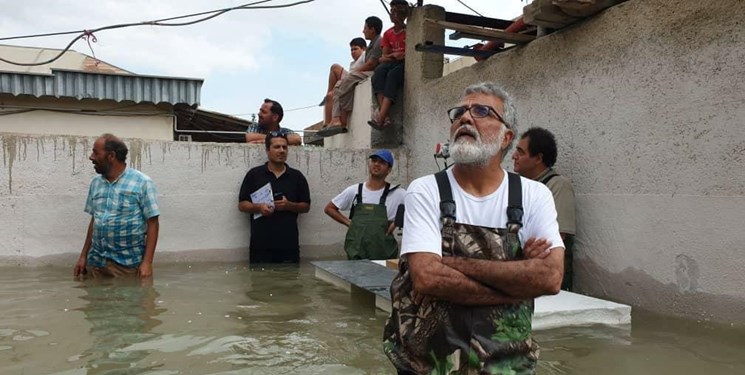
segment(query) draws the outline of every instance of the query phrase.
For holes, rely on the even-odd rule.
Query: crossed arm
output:
[[[263,144],[265,141],[266,135],[259,133],[246,133],[246,142],[250,144]],[[301,145],[301,139],[300,135],[295,133],[287,134],[288,145]]]
[[[563,271],[564,248],[560,247],[550,248],[550,244],[544,240],[529,239],[526,243],[524,252],[529,259],[514,261],[501,261],[483,260],[459,257],[444,257],[431,253],[406,253],[415,293],[465,305],[487,305],[511,303],[544,295],[559,293]]]

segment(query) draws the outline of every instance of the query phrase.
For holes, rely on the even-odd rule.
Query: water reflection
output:
[[[309,334],[308,330],[314,319],[309,314],[311,298],[307,291],[307,277],[304,283],[301,278],[299,265],[288,264],[268,265],[253,265],[251,269],[241,274],[245,288],[244,296],[235,308],[227,313],[242,321],[244,325],[240,331],[241,339],[230,342],[233,354],[222,359],[234,365],[266,367],[291,368],[286,366],[308,365],[318,358],[319,343]]]
[[[156,336],[151,330],[162,323],[156,317],[166,310],[157,306],[158,293],[152,283],[152,278],[143,280],[136,278],[120,278],[116,279],[93,279],[84,281],[79,287],[87,293],[79,298],[88,301],[86,305],[78,309],[84,313],[85,318],[90,324],[91,347],[81,354],[81,358],[87,358],[87,375],[106,374],[135,374],[152,369],[156,366],[148,367],[139,366],[139,362],[148,355],[148,351],[140,350],[122,350],[129,346],[149,340]]]

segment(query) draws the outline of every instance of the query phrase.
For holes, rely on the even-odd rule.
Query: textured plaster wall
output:
[[[130,149],[129,165],[141,170],[154,180],[158,189],[161,209],[160,232],[156,261],[182,260],[187,259],[214,261],[248,259],[249,217],[237,211],[239,189],[247,169],[266,162],[265,147],[242,144],[220,144],[124,139]],[[80,251],[90,217],[83,212],[89,182],[95,173],[88,159],[95,137],[17,135],[0,134],[2,152],[0,168],[0,264],[59,264],[72,266]],[[324,206],[345,187],[366,179],[369,150],[327,151],[320,148],[290,147],[288,165],[300,170],[307,177],[311,190],[311,212],[300,216],[301,256],[305,258],[342,257],[344,228],[323,214]],[[398,151],[396,163],[388,181],[399,183],[408,181],[406,154]]]
[[[45,135],[50,134],[60,134],[80,136],[97,136],[105,132],[116,134],[125,137],[136,137],[146,139],[172,140],[174,118],[170,110],[150,104],[117,103],[113,101],[79,101],[51,98],[20,98],[7,95],[0,95],[0,133],[16,133]],[[27,108],[48,108],[56,111],[36,110],[22,113],[4,114],[21,110]],[[85,110],[85,113],[65,113],[57,110]],[[137,114],[125,117],[121,114]]]
[[[372,111],[372,85],[370,79],[366,79],[358,84],[355,88],[353,110],[348,119],[348,132],[346,133],[324,138],[324,147],[330,149],[369,149],[371,146],[371,133],[372,129],[366,122],[370,120]]]
[[[745,64],[745,2],[737,0],[706,2],[690,0],[630,0],[584,22],[437,79],[407,80],[405,144],[411,149],[411,176],[431,173],[432,145],[447,138],[449,124],[443,110],[457,103],[465,86],[484,80],[499,81],[516,97],[520,132],[531,126],[543,126],[555,133],[559,144],[558,170],[572,179],[577,197],[578,229],[575,263],[576,285],[580,291],[656,311],[745,325],[745,257],[742,252],[745,234],[741,228],[745,210]],[[416,12],[408,25],[413,35],[418,16]],[[417,62],[407,50],[407,68]],[[421,41],[409,38],[407,46]]]

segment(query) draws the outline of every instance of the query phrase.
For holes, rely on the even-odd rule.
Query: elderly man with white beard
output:
[[[400,374],[428,374],[439,370],[462,374],[534,374],[539,348],[530,335],[534,297],[559,293],[563,272],[564,245],[558,230],[557,217],[551,192],[544,185],[508,172],[500,166],[517,133],[516,112],[511,96],[497,84],[486,82],[466,87],[461,104],[447,111],[450,122],[450,152],[455,164],[453,168],[412,181],[405,199],[406,210],[399,271],[391,286],[393,309],[384,331],[384,350]]]

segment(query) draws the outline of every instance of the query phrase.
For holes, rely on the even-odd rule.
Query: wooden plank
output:
[[[448,39],[451,40],[469,39],[482,40],[487,40],[489,39],[479,35],[456,31],[449,35]],[[527,25],[527,29],[519,32],[520,34],[531,35],[536,36],[537,32],[536,27],[531,25]]]
[[[579,18],[570,16],[565,13],[557,6],[552,4],[551,0],[537,0],[523,8],[523,21],[527,24],[545,27],[555,29],[560,29],[581,19]]]
[[[495,29],[505,29],[511,25],[514,21],[469,15],[458,13],[446,12],[445,21],[468,25],[484,27]]]
[[[394,270],[398,270],[399,260],[400,259],[397,258],[393,259],[387,259],[386,262],[386,267]]]
[[[442,54],[463,56],[478,57],[489,57],[504,50],[493,50],[487,51],[468,48],[451,47],[447,46],[431,44],[420,44],[415,44],[415,50],[420,52],[424,52]]]
[[[566,14],[570,16],[583,18],[591,16],[605,9],[615,5],[626,0],[552,0],[553,4],[557,6]]]
[[[500,30],[475,26],[459,24],[446,21],[441,21],[429,19],[424,19],[425,24],[434,25],[446,29],[463,32],[472,35],[476,35],[486,39],[507,42],[505,43],[522,44],[535,40],[535,36],[516,33],[507,32]]]
[[[473,34],[457,31],[450,34],[449,39],[452,40],[468,39],[477,40],[485,40],[502,41],[502,39],[487,37],[481,35]]]

